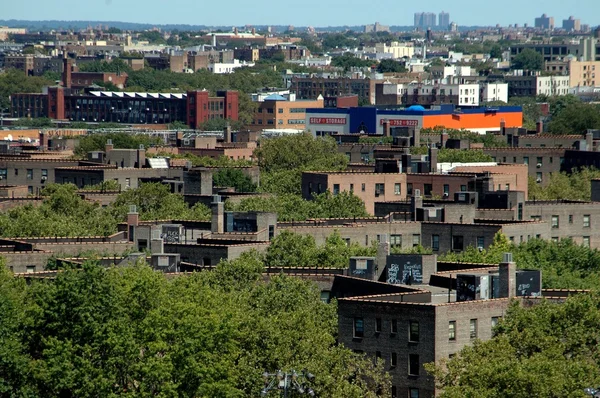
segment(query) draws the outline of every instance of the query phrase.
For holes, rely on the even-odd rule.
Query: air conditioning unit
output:
[[[183,143],[185,146],[189,146],[190,145],[190,141],[189,139],[185,139],[184,138]]]
[[[43,182],[47,180],[47,176],[42,176],[41,178],[41,182],[42,180]]]
[[[539,168],[543,167],[542,166],[542,163],[537,163],[536,167]]]
[[[443,198],[448,198],[449,197],[449,193],[448,192],[444,192],[443,194]]]
[[[542,179],[541,178],[537,178],[536,181],[537,183],[541,183],[542,181]]]
[[[378,190],[375,191],[375,196],[378,197],[380,196],[381,192]]]

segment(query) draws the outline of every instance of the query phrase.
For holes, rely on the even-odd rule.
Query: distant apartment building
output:
[[[400,43],[395,41],[387,45],[387,43],[375,43],[375,49],[376,53],[392,54],[392,58],[396,59],[405,58],[413,58],[415,51],[414,45],[411,43]]]
[[[446,104],[453,104],[459,106],[466,106],[477,107],[480,103],[480,88],[479,84],[435,84],[431,83],[427,84],[388,84],[385,83],[376,85],[376,105],[422,105],[424,106]]]
[[[569,76],[570,87],[594,87],[600,84],[600,75],[596,78],[596,73],[600,71],[600,61],[579,61],[575,59],[571,59],[563,61],[553,61],[545,63],[545,70],[550,73]]]
[[[499,101],[501,102],[508,103],[508,84],[503,82],[483,82],[479,84],[480,92],[480,103],[483,104],[491,102],[495,102]]]
[[[373,23],[375,24],[369,25],[365,25],[364,32],[367,33],[390,32],[390,27],[386,25],[382,25],[378,22]]]
[[[306,108],[323,108],[324,104],[324,99],[310,100],[290,100],[278,94],[272,94],[259,103],[257,108],[253,116],[252,123],[247,127],[252,130],[271,129],[289,129],[304,130],[306,121]]]
[[[508,84],[508,97],[534,97],[539,95],[554,96],[560,96],[569,94],[570,81],[569,76],[542,76],[536,72],[526,72],[519,74],[505,76],[505,80]]]
[[[337,77],[333,78],[317,77],[309,77],[293,76],[291,82],[290,90],[295,93],[298,99],[314,99],[320,96],[327,97],[334,97],[354,94],[359,96],[359,100],[364,101],[371,104],[375,104],[375,85],[378,81],[373,79],[365,78],[354,79],[347,77]]]
[[[393,173],[371,173],[349,172],[304,172],[302,176],[302,197],[310,200],[315,195],[328,191],[335,195],[344,191],[351,192],[365,203],[365,208],[370,214],[374,214],[374,205],[376,201],[391,201],[404,200],[407,194],[406,183],[407,174]]]
[[[227,63],[217,63],[209,64],[207,69],[211,72],[215,74],[228,74],[233,73],[236,69],[244,67],[251,67],[255,65],[254,63],[250,63],[242,62],[234,58],[233,62]]]
[[[419,13],[414,13],[414,26],[421,29],[434,28],[436,27],[436,14],[429,12],[423,12]]]
[[[548,17],[547,14],[543,14],[541,17],[535,18],[534,27],[538,29],[550,30],[554,29],[554,18],[552,17]]]
[[[525,49],[532,49],[543,55],[545,61],[554,61],[561,60],[570,55],[581,61],[600,61],[600,42],[598,37],[589,37],[577,38],[570,41],[558,42],[519,43],[510,46],[510,54],[511,60]]]
[[[581,31],[581,24],[580,19],[576,19],[572,16],[571,16],[567,19],[563,20],[562,24],[562,28],[567,31],[569,32],[578,31],[576,32]]]
[[[8,40],[10,34],[11,35],[25,34],[27,33],[27,29],[23,28],[10,28],[6,26],[0,26],[0,40],[4,41]]]
[[[22,71],[27,75],[34,75],[34,55],[30,54],[8,54],[4,56],[4,69],[16,69]]]
[[[450,26],[450,14],[446,12],[442,11],[438,16],[438,24],[439,28],[445,30],[449,30]]]

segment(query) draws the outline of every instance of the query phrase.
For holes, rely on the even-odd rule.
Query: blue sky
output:
[[[208,25],[238,25],[253,24],[262,25],[271,24],[275,25],[320,26],[361,25],[377,21],[387,25],[412,25],[414,13],[422,11],[438,13],[443,10],[450,13],[451,20],[461,25],[485,25],[532,24],[535,17],[545,13],[555,18],[555,24],[560,27],[562,20],[572,15],[593,26],[600,24],[600,0],[503,0],[495,1],[437,0],[406,2],[399,0],[300,0],[293,1],[253,0],[109,0],[4,0],[0,19],[56,20],[105,20],[159,24],[164,23],[174,23]]]

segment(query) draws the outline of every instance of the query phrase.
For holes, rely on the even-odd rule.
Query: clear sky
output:
[[[53,20],[94,20],[135,22],[157,24],[233,25],[241,26],[246,24],[267,25],[324,26],[361,25],[377,21],[386,25],[413,25],[413,13],[422,11],[438,13],[443,10],[450,13],[450,19],[460,25],[494,25],[498,23],[504,26],[516,23],[533,25],[534,18],[544,13],[554,17],[556,26],[561,26],[563,20],[573,15],[584,23],[593,26],[600,24],[600,0],[500,0],[496,1],[480,0],[436,0],[407,2],[400,0],[298,0],[292,1],[260,0],[70,0],[2,0],[3,4],[0,19]]]

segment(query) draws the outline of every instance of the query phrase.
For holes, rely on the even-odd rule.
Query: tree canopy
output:
[[[106,269],[87,261],[81,269],[60,271],[55,280],[32,281],[29,285],[0,266],[0,325],[2,366],[0,380],[0,393],[7,396],[66,397],[148,397],[179,397],[183,396],[232,397],[258,396],[263,385],[262,372],[278,370],[305,369],[316,375],[312,388],[322,397],[377,397],[378,393],[389,394],[390,379],[380,366],[336,343],[337,322],[335,304],[322,303],[317,287],[312,283],[284,276],[275,276],[267,283],[260,281],[262,263],[251,252],[236,260],[220,263],[214,272],[196,274],[169,279],[141,263],[130,267]]]
[[[544,65],[544,59],[541,53],[529,48],[526,48],[517,55],[514,59],[512,63],[512,68],[515,69],[532,70],[530,71],[538,70],[542,70]]]
[[[53,84],[53,81],[40,77],[35,77],[29,76],[21,70],[9,69],[4,73],[0,74],[0,110],[10,108],[9,97],[16,93],[41,93],[42,87]]]
[[[231,187],[235,188],[236,192],[255,192],[257,188],[256,184],[253,183],[250,177],[247,176],[242,170],[234,168],[225,168],[216,172],[213,176],[213,185],[217,187]]]
[[[146,148],[157,145],[162,143],[161,139],[157,137],[152,137],[145,134],[109,133],[95,133],[82,136],[80,136],[78,144],[75,150],[75,154],[82,157],[87,156],[87,153],[93,151],[104,151],[108,139],[111,139],[115,149],[138,149],[142,144]]]
[[[574,170],[570,175],[564,172],[560,172],[551,173],[548,180],[545,185],[538,184],[534,178],[530,176],[529,181],[528,195],[530,199],[537,200],[576,200],[591,201],[591,179],[600,178],[600,171],[593,168],[582,168],[578,170]]]

